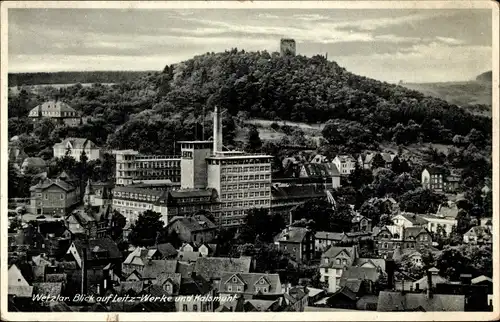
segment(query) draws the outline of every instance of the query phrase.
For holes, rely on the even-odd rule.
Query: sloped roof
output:
[[[118,285],[114,286],[114,290],[119,294],[122,294],[132,290],[137,294],[141,292],[143,290],[144,286],[144,282],[142,281],[123,281]]]
[[[268,294],[276,294],[279,289],[280,291],[281,284],[280,279],[278,274],[252,273],[242,273],[226,272],[222,272],[221,277],[221,282],[220,287],[223,288],[223,284],[227,283],[233,275],[237,275],[240,280],[242,280],[246,287],[244,288],[243,293],[256,294],[256,285],[258,281],[263,277],[270,287]]]
[[[194,270],[195,273],[200,276],[207,280],[216,279],[220,279],[222,275],[222,272],[233,272],[248,273],[250,270],[251,258],[247,257],[238,258],[216,257],[202,257],[197,259]]]
[[[45,277],[45,281],[48,282],[55,282],[53,283],[62,282],[66,282],[67,280],[67,274],[61,273],[63,274],[46,274]]]
[[[161,253],[163,257],[170,257],[175,256],[177,255],[177,251],[171,243],[163,243],[155,246],[150,247],[149,249],[156,249]]]
[[[427,312],[449,311],[462,312],[464,311],[465,299],[465,295],[454,295],[434,294],[432,298],[428,298],[426,293],[408,293],[380,291],[377,306],[377,311],[384,312],[407,311],[415,310],[421,307]]]
[[[377,258],[358,258],[355,263],[356,266],[361,266],[367,263],[369,263],[376,267],[378,267],[384,271],[385,271],[385,259]]]
[[[38,157],[29,157],[25,158],[22,164],[23,167],[46,167],[46,163],[42,158]]]
[[[177,266],[177,260],[149,260],[146,264],[142,273],[142,277],[145,279],[155,279],[162,273],[175,273]]]
[[[344,251],[346,251],[349,256],[352,260],[354,260],[356,256],[356,252],[354,247],[342,247],[332,246],[322,254],[322,257],[334,258],[335,257],[339,254]]]
[[[183,217],[177,216],[172,218],[169,223],[169,226],[177,222],[191,232],[195,232],[200,231],[215,229],[218,227],[204,215],[191,215],[193,216]]]
[[[29,113],[30,116],[38,116],[38,112],[39,110],[44,111],[49,111],[70,112],[74,112],[78,113],[76,110],[71,107],[66,103],[59,101],[52,100],[43,103],[33,108]]]
[[[269,310],[273,304],[277,303],[277,301],[267,300],[248,299],[250,300],[246,300],[245,305],[245,312],[252,311],[265,312]]]
[[[409,227],[404,229],[404,238],[405,240],[411,238],[409,237],[416,238],[419,234],[424,233],[429,233],[426,228],[420,227]]]
[[[427,290],[428,286],[428,280],[427,275],[426,273],[423,277],[413,282],[413,285],[419,284],[419,289],[422,290]],[[435,273],[433,273],[432,276],[432,285],[434,286],[438,283],[447,283],[450,281],[449,280]]]
[[[346,235],[343,233],[333,232],[319,231],[315,233],[315,238],[318,239],[324,239],[329,240],[340,241],[346,238]]]
[[[325,177],[341,176],[335,164],[331,163],[307,163],[302,165],[302,167],[305,171],[307,175],[307,176],[312,177],[327,178]]]
[[[14,295],[18,297],[27,297],[31,298],[33,294],[33,286],[25,285],[10,285],[9,283],[8,288],[8,294],[10,295]]]
[[[342,274],[341,279],[350,280],[369,280],[373,282],[377,281],[379,277],[379,273],[377,269],[376,268],[364,267],[358,267],[355,266],[344,269]]]
[[[182,278],[179,293],[179,295],[197,295],[201,294],[203,295],[207,293],[212,290],[212,284],[200,276],[191,276],[186,278]]]
[[[62,290],[63,284],[62,282],[44,282],[40,283],[33,283],[33,293],[35,294],[46,295],[55,296],[60,295]]]
[[[427,221],[419,215],[417,214],[403,212],[399,214],[399,215],[403,217],[412,223],[412,224],[417,226],[422,225],[426,225],[427,223]]]
[[[40,189],[40,190],[44,190],[54,185],[55,185],[67,192],[76,189],[72,185],[63,180],[55,179],[56,180],[50,179],[46,179],[42,181],[41,181],[35,185],[30,187],[30,191],[34,191]]]
[[[473,226],[475,227],[471,227],[464,235],[471,236],[469,235],[482,236],[489,236],[490,234],[487,228],[483,226]]]
[[[195,267],[195,263],[178,262],[177,268],[176,272],[180,273],[182,278],[187,278],[191,277],[193,271]]]
[[[472,279],[471,282],[473,284],[477,284],[486,281],[492,283],[493,283],[493,280],[491,278],[484,275],[482,275]]]
[[[436,215],[444,216],[446,218],[456,218],[458,214],[459,210],[455,202],[448,202],[447,206],[446,204],[439,205]]]
[[[275,241],[278,242],[282,242],[299,243],[303,242],[309,230],[307,228],[301,227],[290,227],[289,229],[285,229],[279,234],[275,237]]]
[[[196,262],[197,258],[198,258],[202,255],[197,251],[179,251],[178,254],[177,258],[179,261]]]
[[[122,259],[122,254],[118,248],[117,244],[113,240],[108,237],[96,239],[89,239],[88,242],[81,240],[77,240],[73,241],[74,244],[81,258],[83,255],[82,249],[85,248],[87,249],[87,260],[93,260],[94,258],[93,250],[98,249],[102,249],[106,250],[108,255],[108,259]]]
[[[58,147],[66,148],[69,144],[71,145],[73,149],[94,149],[98,148],[95,143],[90,140],[86,138],[74,138],[70,137],[63,140],[62,142],[54,144],[54,148],[60,148]]]

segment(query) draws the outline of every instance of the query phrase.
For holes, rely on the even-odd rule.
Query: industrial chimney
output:
[[[387,278],[387,286],[388,290],[392,290],[394,289],[395,267],[396,266],[394,260],[390,259],[386,259],[385,262]]]
[[[427,280],[428,284],[427,289],[427,295],[428,299],[431,299],[433,297],[432,284],[432,279],[433,273],[431,269],[430,268],[427,272]]]
[[[222,125],[221,112],[218,107],[219,106],[215,106],[214,114],[213,127],[213,147],[214,153],[223,151],[222,150],[223,140],[222,129]]]
[[[86,248],[82,248],[82,252],[81,267],[82,271],[81,273],[82,278],[81,283],[82,281],[81,288],[81,294],[84,295],[86,294],[87,288],[87,250]]]

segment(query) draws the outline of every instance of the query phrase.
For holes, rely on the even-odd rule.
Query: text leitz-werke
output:
[[[200,295],[184,296],[175,296],[177,297],[163,295],[161,296],[153,296],[148,294],[139,296],[128,296],[130,295],[120,296],[116,295],[100,296],[77,294],[71,299],[70,297],[58,295],[56,296],[36,294],[32,299],[33,301],[48,302],[66,302],[70,301],[75,302],[100,302],[104,303],[115,302],[184,302],[198,302],[223,301],[223,302],[236,300],[236,296],[204,296]]]

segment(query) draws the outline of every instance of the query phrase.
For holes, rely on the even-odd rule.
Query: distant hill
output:
[[[476,77],[476,79],[477,81],[492,82],[492,71],[488,71],[484,73],[483,73]]]
[[[8,73],[8,87],[27,85],[54,84],[100,83],[118,83],[134,81],[153,72],[151,71],[84,71],[80,72],[63,72],[41,73]]]
[[[407,88],[420,92],[426,95],[442,99],[450,103],[466,108],[471,112],[477,114],[489,113],[491,108],[492,102],[491,72],[480,74],[475,80],[463,82],[420,83],[405,83],[401,85]],[[485,105],[483,106],[476,106],[478,105]]]

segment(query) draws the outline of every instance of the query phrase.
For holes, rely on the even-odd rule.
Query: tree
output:
[[[408,212],[417,213],[435,213],[440,205],[448,199],[443,194],[437,193],[431,190],[427,189],[417,188],[417,189],[404,193],[400,198],[400,206],[401,210]]]
[[[249,130],[247,137],[247,150],[251,152],[259,152],[262,147],[262,142],[260,138],[259,133],[256,127],[252,126]]]
[[[442,251],[436,262],[436,266],[440,271],[440,275],[444,277],[448,278],[453,281],[459,280],[460,274],[464,274],[473,273],[473,269],[471,265],[471,261],[469,257],[464,256],[462,252],[458,249],[454,248],[447,248]]]
[[[458,234],[462,235],[468,231],[472,226],[471,219],[472,219],[468,212],[466,210],[462,209],[460,210],[459,210],[456,218],[457,222],[456,231]]]
[[[356,189],[358,189],[365,185],[372,183],[373,179],[372,171],[368,169],[365,169],[360,166],[358,162],[356,162],[355,165],[355,169],[349,174],[348,178],[350,185]]]
[[[381,154],[380,153],[376,153],[372,160],[372,169],[383,168],[385,168],[386,163]]]
[[[280,215],[270,215],[268,210],[261,208],[255,208],[248,211],[248,213],[245,219],[245,224],[240,229],[238,236],[239,243],[254,243],[257,238],[265,242],[272,242],[274,237],[286,226]]]
[[[161,221],[161,214],[147,209],[144,213],[140,214],[137,220],[131,227],[131,231],[129,235],[129,240],[133,245],[138,246],[151,246],[155,244],[159,233],[163,233],[163,227],[164,223]]]

